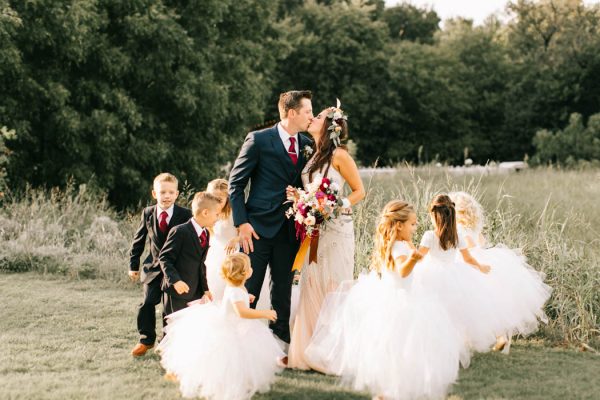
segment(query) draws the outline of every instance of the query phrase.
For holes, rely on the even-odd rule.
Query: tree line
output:
[[[491,16],[479,27],[466,19],[453,19],[442,24],[434,10],[406,4],[385,8],[383,0],[51,0],[0,0],[0,128],[0,191],[6,179],[14,191],[26,186],[62,186],[70,179],[83,182],[94,180],[118,208],[134,205],[146,197],[152,176],[167,169],[197,188],[212,178],[227,173],[223,168],[234,159],[246,132],[278,117],[276,104],[279,93],[291,89],[313,90],[315,113],[339,99],[350,118],[350,135],[356,146],[358,161],[363,164],[393,165],[404,160],[417,163],[438,161],[461,165],[466,157],[478,162],[531,159],[539,163],[598,159],[600,132],[596,125],[600,108],[600,12],[597,5],[586,5],[580,0],[520,0],[507,3],[508,20]]]

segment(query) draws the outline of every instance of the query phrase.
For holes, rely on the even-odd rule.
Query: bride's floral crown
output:
[[[336,99],[336,107],[331,107],[327,117],[332,120],[332,124],[328,129],[330,139],[331,139],[336,147],[341,146],[340,136],[342,132],[342,121],[347,121],[348,119],[347,115],[343,111],[340,107],[341,107],[341,103],[339,99]]]

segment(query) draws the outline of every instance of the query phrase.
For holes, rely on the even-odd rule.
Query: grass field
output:
[[[48,192],[36,190],[6,197],[0,209],[0,292],[3,302],[0,318],[0,399],[179,399],[177,386],[163,380],[158,357],[154,354],[142,359],[133,359],[128,353],[137,340],[135,322],[136,308],[141,296],[141,288],[126,281],[128,246],[139,217],[113,211],[100,194],[83,185]],[[575,170],[537,169],[509,175],[453,175],[434,167],[402,168],[394,175],[381,175],[364,181],[368,187],[367,199],[355,208],[356,271],[368,265],[376,217],[384,204],[392,198],[403,198],[414,204],[418,210],[420,225],[415,240],[428,228],[427,205],[436,193],[465,189],[481,200],[487,215],[485,233],[492,243],[502,243],[521,250],[533,267],[546,274],[546,281],[554,290],[545,310],[550,319],[534,337],[513,346],[510,356],[488,354],[475,356],[470,369],[463,371],[451,394],[451,399],[600,399],[600,357],[594,351],[582,352],[578,350],[588,345],[600,350],[600,205],[600,170]],[[337,399],[370,398],[365,394],[355,393],[342,388],[333,377],[285,370],[270,393],[256,397],[267,399]]]
[[[159,359],[155,353],[140,359],[133,359],[128,352],[137,339],[135,329],[135,308],[140,296],[139,288],[100,280],[66,281],[58,276],[45,276],[35,273],[11,274],[2,273],[0,277],[0,290],[3,300],[3,314],[0,320],[0,399],[180,399],[176,385],[163,380]],[[600,391],[600,356],[570,348],[558,348],[532,342],[520,342],[512,347],[510,355],[488,354],[475,356],[470,369],[461,371],[459,382],[453,389],[450,399],[597,399]],[[340,387],[335,378],[315,373],[285,371],[278,379],[271,392],[254,397],[258,399],[369,399],[368,395],[352,392]]]

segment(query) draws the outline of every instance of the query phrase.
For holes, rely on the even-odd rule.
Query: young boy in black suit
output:
[[[139,342],[132,351],[132,355],[138,357],[144,355],[148,349],[152,348],[156,340],[156,334],[155,327],[156,323],[155,308],[162,300],[161,284],[163,275],[158,260],[158,256],[168,235],[169,230],[175,226],[186,222],[192,217],[189,209],[177,206],[175,202],[178,196],[178,181],[176,177],[168,173],[161,173],[154,179],[152,194],[157,204],[145,208],[142,213],[141,223],[135,234],[130,252],[129,277],[134,281],[140,280],[143,285],[143,301],[138,308],[137,325],[140,336]],[[150,252],[144,261],[140,274],[140,259],[144,251],[147,239],[150,243]]]
[[[200,192],[195,194],[192,204],[192,211],[193,217],[187,222],[172,229],[159,255],[159,262],[164,275],[162,285],[163,293],[163,304],[166,316],[186,307],[190,302],[206,298],[212,301],[212,295],[209,290],[207,283],[205,261],[208,250],[210,237],[208,228],[212,228],[217,220],[222,208],[222,199],[207,192]]]

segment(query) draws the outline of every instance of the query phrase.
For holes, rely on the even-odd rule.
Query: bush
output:
[[[105,197],[86,185],[75,186],[70,183],[64,191],[56,190],[46,191],[28,188],[22,196],[7,196],[0,217],[0,270],[14,272],[34,271],[44,273],[55,273],[78,279],[83,278],[101,278],[119,281],[126,278],[127,255],[135,224],[132,218],[122,218],[109,207]]]
[[[596,163],[600,161],[600,113],[590,116],[587,127],[584,124],[582,115],[573,112],[570,117],[569,123],[565,129],[554,132],[546,130],[541,130],[537,132],[532,142],[536,148],[536,153],[533,159],[534,163],[542,164],[553,163],[570,167],[575,167],[587,163]]]

